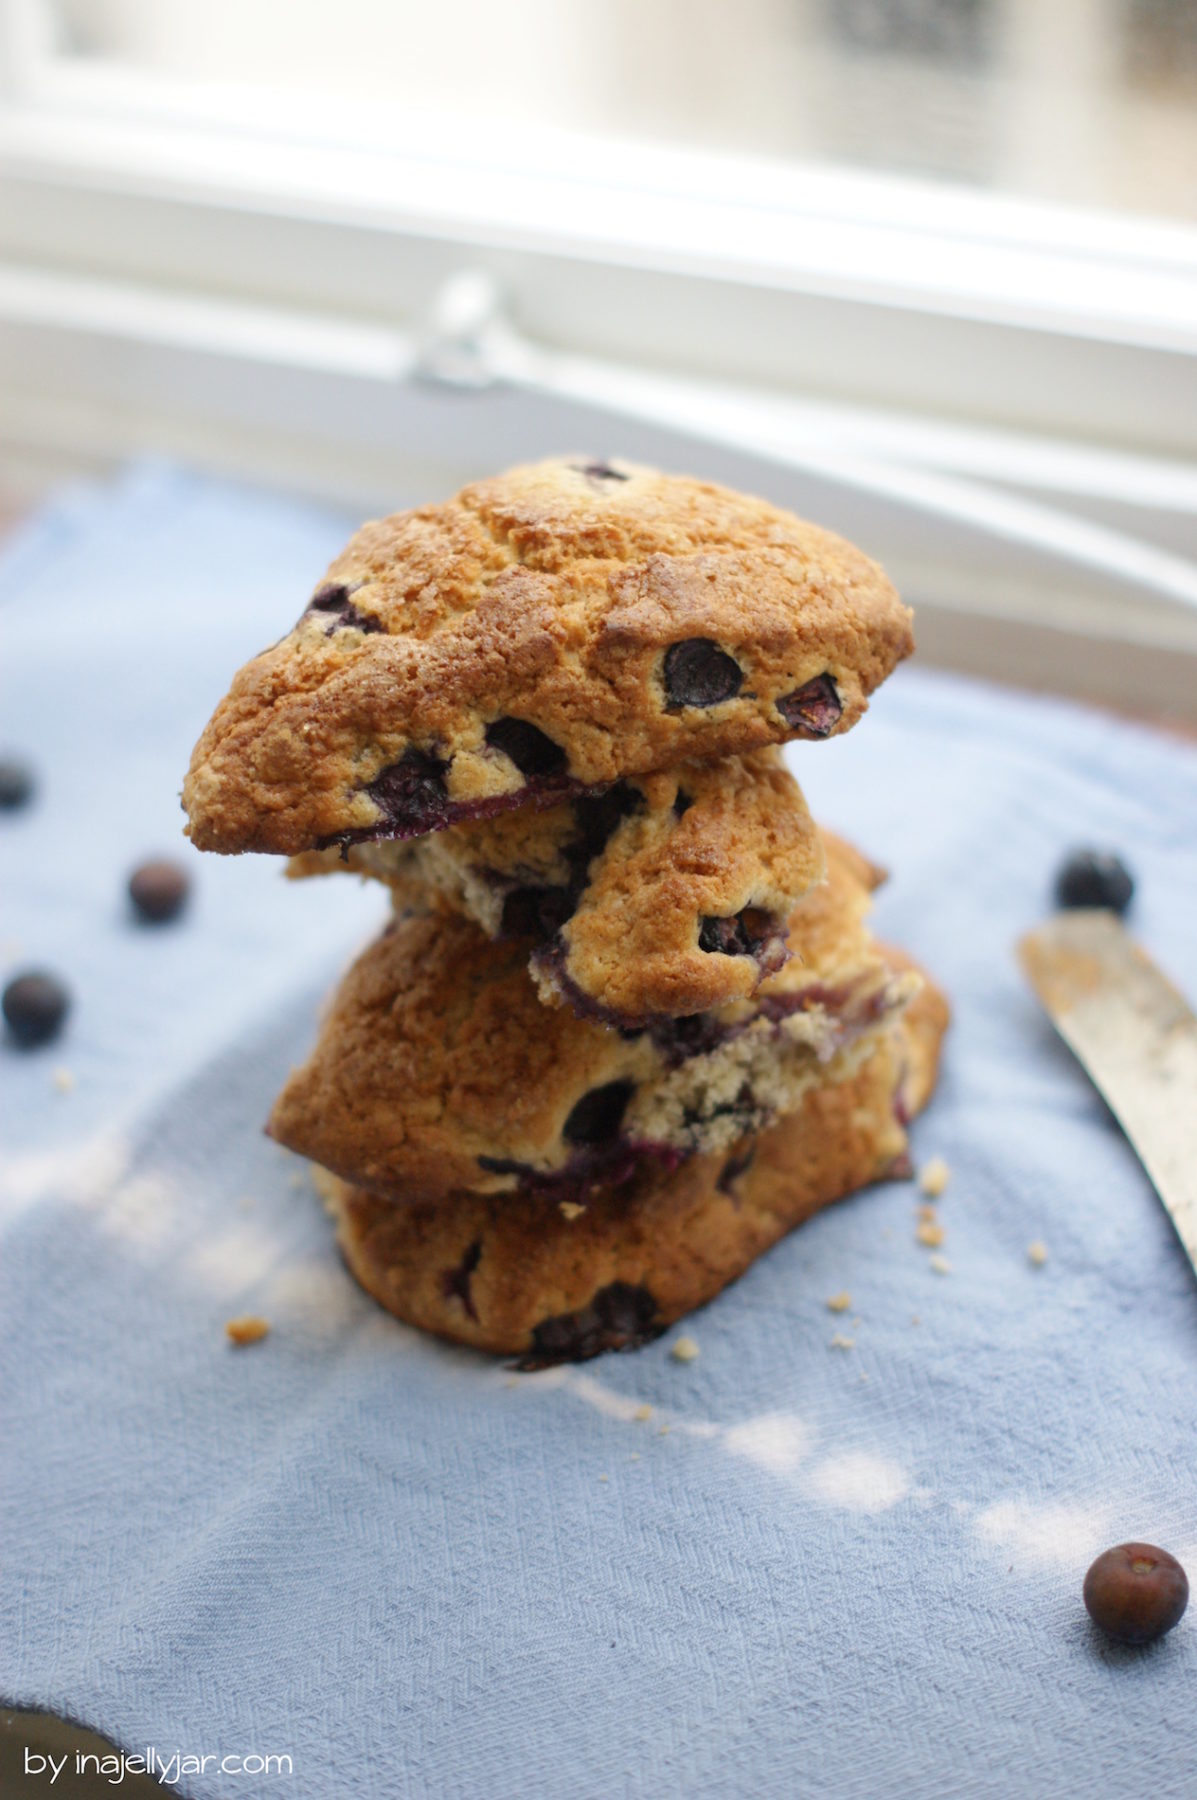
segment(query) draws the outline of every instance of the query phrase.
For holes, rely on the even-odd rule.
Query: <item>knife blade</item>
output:
[[[1187,1002],[1111,911],[1079,910],[1060,913],[1019,940],[1018,953],[1024,971],[1053,1023],[1109,1104],[1149,1175],[1196,1272],[1197,1268],[1197,1018]]]

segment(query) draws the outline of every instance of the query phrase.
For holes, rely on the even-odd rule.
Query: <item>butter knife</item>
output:
[[[1181,993],[1167,979],[1112,912],[1099,910],[1063,911],[1022,938],[1017,949],[1024,972],[1055,1025],[1110,1106],[1152,1180],[1193,1267],[1197,1272],[1197,1018]]]

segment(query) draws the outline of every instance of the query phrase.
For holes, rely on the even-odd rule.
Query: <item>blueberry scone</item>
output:
[[[644,1164],[624,1186],[599,1190],[585,1206],[528,1193],[505,1197],[456,1192],[436,1202],[394,1203],[322,1172],[318,1177],[349,1267],[365,1289],[399,1318],[430,1332],[491,1352],[514,1355],[527,1370],[638,1347],[719,1292],[783,1235],[824,1206],[902,1167],[906,1141],[904,1125],[927,1101],[934,1085],[948,1007],[928,980],[900,1019],[883,1031],[858,1069],[843,1082],[812,1087],[794,1112],[726,1150],[696,1156],[672,1173]]]
[[[241,669],[196,746],[182,793],[190,837],[201,850],[294,853],[324,846],[412,836],[526,804],[597,791],[627,777],[750,750],[795,737],[825,738],[856,723],[870,694],[912,648],[910,616],[881,569],[853,545],[758,499],[636,466],[575,459],[529,465],[465,488],[454,499],[368,523],[333,562],[290,634]]]
[[[799,902],[789,923],[789,959],[751,995],[706,1012],[654,1019],[641,1029],[617,1029],[564,1008],[542,1007],[529,974],[527,941],[492,942],[470,921],[446,911],[398,918],[352,967],[335,995],[309,1062],[293,1072],[275,1106],[269,1128],[276,1139],[357,1185],[397,1200],[429,1199],[460,1190],[493,1195],[535,1191],[576,1199],[597,1184],[628,1181],[644,1161],[669,1169],[697,1153],[721,1151],[799,1105],[809,1089],[850,1076],[876,1036],[918,989],[919,976],[888,961],[864,924],[875,870],[829,835],[824,838],[828,879]]]
[[[289,872],[300,876],[347,868],[389,883],[399,909],[426,907],[429,893],[474,921],[489,937],[529,939],[529,966],[542,1000],[621,1027],[643,1026],[654,1019],[705,1012],[749,995],[786,960],[788,923],[798,901],[824,876],[822,843],[799,788],[774,747],[713,764],[694,764],[617,783],[602,793],[541,809],[529,808],[406,841],[371,842],[294,859]]]

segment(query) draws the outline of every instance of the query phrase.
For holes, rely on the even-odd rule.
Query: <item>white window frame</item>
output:
[[[1130,704],[1197,717],[1197,232],[1166,223],[1112,218],[887,178],[599,143],[539,129],[495,139],[442,118],[373,130],[322,110],[321,132],[286,98],[186,90],[125,70],[77,67],[53,54],[44,0],[0,0],[0,474],[32,490],[65,468],[105,465],[148,446],[361,505],[425,495],[504,459],[582,444],[692,463],[790,501],[879,548],[920,605],[924,648],[992,674],[1068,687],[1083,638],[1090,686]]]

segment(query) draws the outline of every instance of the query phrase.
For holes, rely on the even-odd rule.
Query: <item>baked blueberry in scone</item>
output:
[[[730,1149],[696,1155],[673,1172],[643,1163],[626,1185],[597,1189],[583,1206],[546,1195],[451,1193],[437,1201],[397,1203],[321,1171],[316,1172],[351,1272],[382,1305],[412,1325],[484,1350],[515,1356],[526,1370],[638,1347],[717,1293],[790,1229],[835,1200],[902,1167],[905,1156],[905,1123],[927,1102],[934,1084],[947,1007],[941,993],[927,980],[902,1015],[874,1038],[867,1056],[846,1080],[811,1087],[794,1111]]]
[[[365,524],[320,581],[292,631],[241,669],[196,746],[183,792],[189,835],[200,849],[293,854],[329,845],[413,836],[534,802],[550,803],[687,761],[742,753],[793,737],[824,738],[856,723],[870,694],[912,648],[910,616],[880,568],[851,544],[776,507],[717,486],[626,464],[598,465],[579,457],[526,466],[466,488],[452,500]]]
[[[621,1027],[642,1026],[655,1018],[697,1014],[748,996],[786,960],[788,922],[798,901],[824,876],[822,842],[800,791],[775,748],[749,754],[627,779],[601,793],[543,809],[529,808],[403,842],[379,841],[293,858],[290,873],[305,875],[348,869],[389,883],[399,909],[427,908],[430,895],[473,920],[491,938],[528,938],[530,967],[542,1000]]]
[[[274,1108],[269,1128],[277,1139],[360,1187],[401,1200],[434,1199],[449,1192],[538,1193],[577,1199],[595,1186],[629,1180],[644,1161],[669,1169],[694,1154],[725,1149],[800,1104],[807,1090],[850,1075],[875,1037],[918,989],[917,975],[894,968],[872,941],[864,921],[875,871],[849,848],[825,836],[828,879],[799,902],[790,920],[789,960],[751,995],[702,1013],[654,1019],[640,1029],[616,1029],[567,1009],[542,1007],[528,972],[528,942],[488,940],[472,922],[448,912],[399,917],[352,967],[332,1000],[311,1059],[292,1074]]]

